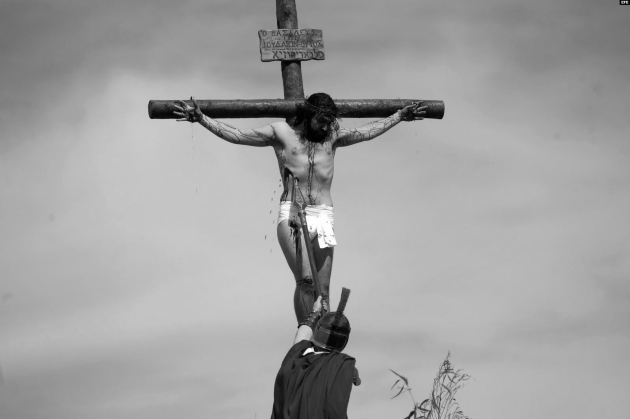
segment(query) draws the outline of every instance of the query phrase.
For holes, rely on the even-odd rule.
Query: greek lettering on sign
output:
[[[271,30],[259,30],[261,61],[280,61],[285,60],[290,61],[321,60],[325,59],[324,45],[322,31],[315,29],[275,29]]]

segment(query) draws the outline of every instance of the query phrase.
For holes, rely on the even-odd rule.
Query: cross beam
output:
[[[255,100],[197,100],[203,113],[212,118],[223,119],[238,118],[290,118],[295,116],[296,104],[303,101],[304,97],[303,84],[300,61],[281,61],[281,69],[284,91],[284,100],[280,99],[270,100],[265,99]],[[434,119],[442,119],[445,109],[444,102],[437,100],[384,99],[348,100],[335,99],[335,103],[340,111],[341,117],[348,118],[376,118],[389,116],[402,107],[421,101],[428,107],[425,118]],[[295,0],[276,0],[276,13],[278,29],[298,29],[297,13]],[[180,117],[173,115],[175,100],[150,100],[149,105],[149,118],[154,119],[175,119]],[[192,102],[186,102],[192,106]]]
[[[303,99],[277,99],[273,100],[259,99],[257,100],[197,100],[202,112],[209,117],[217,119],[244,118],[290,118],[295,116],[296,104],[303,102]],[[374,99],[354,100],[334,99],[335,103],[339,109],[341,118],[380,118],[389,116],[403,107],[419,101],[418,99]],[[175,110],[176,100],[150,100],[149,105],[149,118],[154,119],[172,119],[181,118],[173,113]],[[442,119],[444,112],[444,102],[435,100],[423,100],[427,108],[425,118]],[[193,106],[192,101],[185,101],[189,106]]]

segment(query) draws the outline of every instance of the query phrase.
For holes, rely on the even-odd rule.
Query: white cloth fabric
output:
[[[316,355],[320,354],[324,354],[329,353],[325,351],[317,352],[315,351],[313,347],[309,347],[303,352],[302,356],[304,356],[310,353],[312,353]]]
[[[334,222],[333,211],[333,207],[325,205],[308,205],[305,210],[310,239],[317,235],[319,246],[321,248],[337,246],[333,228]],[[286,201],[280,203],[280,207],[277,224],[280,224],[283,220],[292,219],[299,224],[298,209],[294,206],[292,202]]]

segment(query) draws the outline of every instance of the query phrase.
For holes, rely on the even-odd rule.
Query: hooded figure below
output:
[[[350,325],[343,313],[350,291],[344,287],[337,312],[329,312],[317,322],[321,314],[321,297],[314,303],[312,312],[301,322],[292,347],[285,356],[275,381],[272,419],[346,419],[348,406],[352,385],[360,385],[360,380],[355,365],[355,359],[340,352],[346,346],[350,331]]]

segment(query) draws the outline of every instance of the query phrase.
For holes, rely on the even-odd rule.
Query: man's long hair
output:
[[[315,118],[319,120],[323,119],[330,124],[332,130],[336,132],[339,128],[339,110],[331,97],[325,93],[316,93],[309,96],[304,102],[297,105],[296,114],[294,126],[303,125],[304,129],[304,132],[308,132],[311,119]]]

